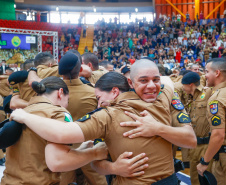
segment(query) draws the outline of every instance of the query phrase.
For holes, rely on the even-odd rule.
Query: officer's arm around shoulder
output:
[[[18,108],[24,108],[28,106],[28,102],[20,98],[19,95],[14,95],[16,96],[12,96],[10,103],[10,109],[14,110]]]
[[[32,82],[36,81],[40,82],[42,79],[38,77],[37,73],[34,71],[30,71],[28,75],[28,78],[29,86],[33,85],[32,84]]]

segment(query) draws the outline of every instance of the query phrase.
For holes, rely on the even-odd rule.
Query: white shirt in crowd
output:
[[[194,52],[193,50],[190,50],[187,52],[188,56],[193,56]]]

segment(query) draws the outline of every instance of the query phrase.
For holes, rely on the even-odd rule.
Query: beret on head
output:
[[[25,70],[21,71],[14,72],[9,76],[8,80],[10,85],[13,85],[18,83],[23,82],[27,79],[28,75],[28,72]]]
[[[127,66],[126,66],[120,71],[124,74],[125,74],[130,71],[130,68]]]
[[[182,79],[182,84],[189,84],[198,82],[200,80],[200,76],[195,72],[190,72],[186,74],[185,74]]]
[[[59,63],[59,73],[60,75],[64,75],[70,73],[72,70],[76,65],[78,61],[78,57],[74,54],[71,52],[67,52],[61,59]]]

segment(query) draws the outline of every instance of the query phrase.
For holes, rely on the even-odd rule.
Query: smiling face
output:
[[[158,69],[155,67],[149,68],[151,67],[146,67],[148,68],[140,68],[137,72],[133,80],[133,81],[130,82],[131,87],[133,87],[138,96],[144,101],[149,103],[155,101],[160,91],[161,85],[160,79],[160,75]]]
[[[95,88],[95,93],[98,103],[98,108],[103,107],[109,106],[111,101],[113,101],[115,98],[113,91],[108,92],[106,91],[102,91],[98,88]]]

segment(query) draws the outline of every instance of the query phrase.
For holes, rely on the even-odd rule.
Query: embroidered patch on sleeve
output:
[[[72,116],[68,113],[64,112],[65,116],[65,119],[63,119],[67,122],[73,122]]]
[[[13,93],[15,93],[19,92],[19,89],[18,88],[14,88],[13,91]]]
[[[172,102],[171,103],[172,106],[177,110],[183,110],[184,109],[184,105],[182,103],[179,99],[173,98]]]
[[[209,103],[210,111],[212,114],[216,114],[218,111],[218,101],[212,101]]]
[[[212,120],[212,124],[213,126],[217,126],[221,124],[221,118],[218,116],[213,116],[211,120]]]
[[[100,142],[104,142],[104,139],[100,138],[94,140],[94,145],[95,145]]]
[[[191,123],[191,120],[188,114],[184,113],[183,114],[182,112],[178,114],[177,118],[180,124],[181,123]]]

